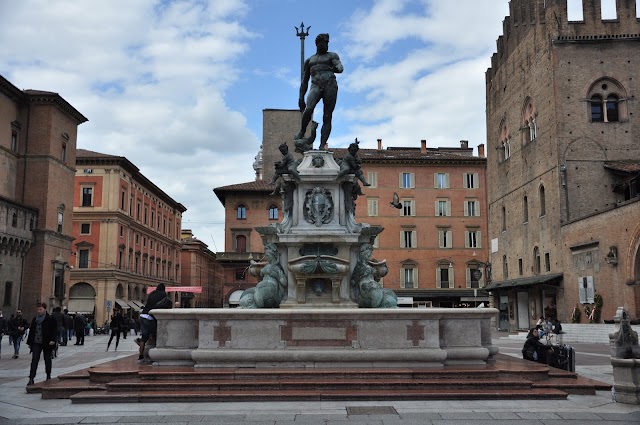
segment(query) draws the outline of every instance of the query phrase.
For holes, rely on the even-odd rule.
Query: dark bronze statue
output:
[[[323,33],[316,37],[317,52],[305,61],[304,65],[303,78],[300,89],[299,106],[302,113],[301,129],[294,139],[302,139],[318,102],[323,100],[323,123],[321,131],[321,137],[320,150],[325,150],[332,126],[332,115],[336,105],[338,89],[335,73],[342,73],[344,69],[339,57],[335,52],[328,52],[329,34]],[[311,77],[311,85],[306,103],[304,99],[308,86]]]
[[[275,188],[271,195],[277,194],[283,189],[281,176],[284,174],[289,174],[298,180],[300,180],[300,176],[297,170],[298,163],[289,152],[287,144],[285,142],[278,147],[283,156],[282,160],[275,162],[275,172],[270,184],[278,183]]]
[[[361,159],[356,156],[359,150],[359,143],[356,138],[355,142],[350,144],[348,148],[348,152],[343,159],[340,164],[340,170],[336,176],[336,180],[342,177],[347,174],[353,174],[362,182],[364,186],[371,186],[366,180],[361,169]],[[363,195],[360,191],[359,195]]]

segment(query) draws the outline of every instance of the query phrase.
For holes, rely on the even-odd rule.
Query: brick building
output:
[[[195,237],[190,229],[183,229],[181,233],[181,283],[185,286],[201,287],[203,292],[193,294],[188,292],[182,293],[181,307],[209,308],[218,308],[222,307],[222,272],[217,262],[215,253],[208,249],[208,245]]]
[[[104,323],[108,318],[110,310],[119,307],[129,315],[139,310],[146,300],[147,288],[163,283],[168,287],[179,285],[181,281],[181,222],[185,207],[174,200],[144,176],[134,164],[122,157],[78,149],[76,161],[76,171],[73,189],[73,234],[75,238],[68,261],[72,268],[69,278],[68,308],[70,312],[83,312],[95,318],[98,324]],[[169,292],[174,302],[180,302],[182,295],[178,292]]]
[[[360,149],[363,171],[373,186],[363,188],[365,195],[356,200],[356,220],[386,228],[376,241],[375,258],[388,260],[389,274],[382,280],[385,286],[397,291],[405,306],[472,306],[489,300],[483,289],[486,273],[486,191],[484,146],[480,146],[480,155],[476,157],[466,141],[461,142],[461,148],[427,148],[425,140],[416,148],[383,148],[381,139],[377,149]],[[273,174],[273,163],[282,157],[277,148],[283,140],[290,140],[300,118],[298,111],[264,110],[263,144],[254,164],[257,180],[213,189],[225,209],[225,252],[216,255],[225,271],[223,297],[225,305],[234,306],[243,290],[256,285],[256,279],[246,271],[250,259],[260,260],[264,246],[255,228],[281,221],[281,196],[269,195],[275,187],[268,184]],[[390,206],[394,193],[398,193],[402,208],[398,209]],[[343,158],[347,149],[331,149],[337,158]]]
[[[582,312],[582,322],[586,321],[584,306],[593,306],[595,292],[603,297],[602,318],[611,319],[618,306],[628,306],[633,318],[640,318],[640,197],[640,158],[638,106],[635,101],[640,75],[640,26],[635,0],[617,0],[617,19],[602,19],[600,1],[584,0],[581,21],[568,21],[567,0],[543,1],[512,0],[510,4],[510,15],[504,19],[504,34],[498,38],[497,49],[486,75],[489,229],[493,282],[489,287],[501,312],[500,328],[529,328],[541,315],[554,316],[568,322],[576,305]]]
[[[6,318],[18,308],[22,308],[26,314],[31,314],[37,301],[44,301],[51,307],[64,305],[66,296],[65,283],[68,267],[67,261],[72,251],[72,223],[73,183],[75,168],[77,127],[88,119],[57,93],[35,90],[20,90],[0,75],[0,302]]]

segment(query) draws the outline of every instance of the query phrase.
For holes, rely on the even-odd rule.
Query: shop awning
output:
[[[138,306],[135,302],[131,301],[129,301],[128,304],[133,310],[137,312],[141,311],[141,307]]]
[[[129,308],[128,304],[124,301],[120,299],[116,299],[115,302],[120,308],[124,310]]]
[[[77,313],[84,314],[93,314],[95,306],[95,299],[90,299],[70,298],[69,301],[67,309],[68,309],[69,313],[73,314]]]
[[[416,300],[429,299],[454,298],[468,298],[472,297],[477,298],[478,301],[487,301],[488,294],[485,287],[475,289],[475,293],[473,288],[459,289],[432,289],[396,290],[394,291],[398,297],[412,297]]]
[[[495,281],[484,287],[485,290],[490,291],[494,291],[507,290],[515,288],[523,288],[541,284],[558,284],[561,280],[564,274],[551,274],[547,275],[539,275],[530,277],[500,281]]]

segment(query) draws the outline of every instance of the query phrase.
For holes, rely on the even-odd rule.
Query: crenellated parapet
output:
[[[570,20],[567,5],[567,0],[510,0],[509,5],[509,15],[503,21],[503,33],[496,41],[496,51],[491,58],[491,67],[487,70],[486,77],[488,83],[493,78],[498,70],[525,39],[526,35],[531,31],[542,32],[548,40],[554,43],[572,43],[595,42],[624,39],[640,40],[640,22],[636,8],[636,0],[617,0],[616,5],[617,19],[602,19],[601,0],[582,0],[582,10],[572,11],[578,15],[583,15],[578,20],[572,15]]]

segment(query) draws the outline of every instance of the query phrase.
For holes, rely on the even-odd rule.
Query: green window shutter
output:
[[[402,268],[400,270],[400,282],[401,288],[404,288],[405,286],[405,270],[406,269]]]
[[[470,242],[469,244],[470,238],[470,233],[469,231],[465,231],[465,248],[470,248]]]
[[[452,231],[448,230],[450,231],[447,231],[447,248],[451,248],[452,246]]]
[[[467,267],[466,270],[466,287],[469,288],[471,287],[471,269]]]
[[[413,269],[413,279],[414,277],[413,284],[413,289],[418,288],[418,271],[417,267]]]
[[[482,248],[482,244],[481,242],[482,238],[481,235],[481,231],[477,231],[476,234],[476,240],[477,248]]]
[[[464,215],[465,217],[469,216],[468,201],[465,200],[464,203]]]
[[[451,204],[449,200],[447,200],[446,203],[446,216],[451,216]]]
[[[400,231],[400,247],[402,248],[406,248],[405,244],[404,231]]]
[[[411,200],[411,214],[412,216],[416,216],[416,209],[415,200]]]
[[[450,188],[450,177],[449,173],[445,173],[445,188]]]
[[[474,173],[473,176],[473,188],[479,188],[479,175],[478,173]]]
[[[450,270],[449,268],[449,288],[455,288],[454,270],[452,267]]]
[[[474,215],[479,217],[480,215],[480,202],[478,201],[474,201],[475,206],[474,210],[475,214]]]
[[[412,248],[417,248],[417,233],[416,231],[412,231],[411,234],[411,242]]]

